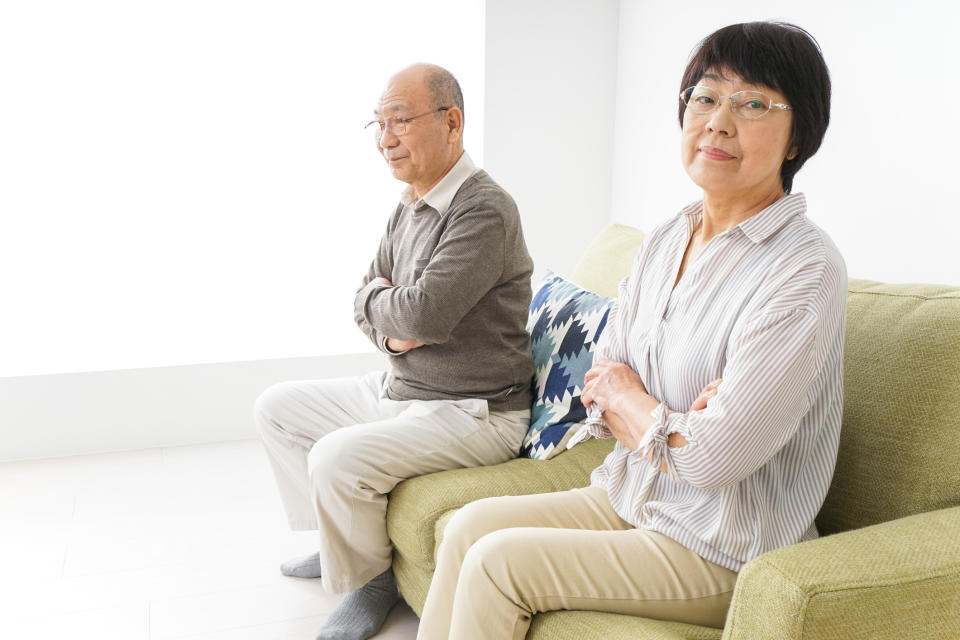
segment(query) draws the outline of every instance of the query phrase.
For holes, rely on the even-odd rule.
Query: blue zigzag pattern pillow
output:
[[[594,348],[605,326],[613,299],[592,293],[549,271],[533,297],[530,307],[527,328],[531,335],[533,356],[536,369],[533,384],[534,400],[531,413],[531,423],[520,452],[521,456],[539,459],[548,459],[570,427],[586,419],[586,412],[580,400],[585,374],[592,365]]]

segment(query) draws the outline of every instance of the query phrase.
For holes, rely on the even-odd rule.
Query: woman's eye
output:
[[[700,104],[713,104],[714,100],[709,96],[703,94],[694,96],[694,101]]]
[[[747,101],[744,106],[749,109],[754,110],[761,110],[766,108],[766,105],[761,100],[757,99]]]

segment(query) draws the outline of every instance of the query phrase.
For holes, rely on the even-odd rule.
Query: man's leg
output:
[[[306,457],[316,441],[339,428],[380,419],[397,413],[402,409],[394,404],[380,405],[379,397],[385,374],[381,372],[358,377],[311,381],[290,381],[271,386],[257,399],[254,415],[266,451],[271,462],[291,529],[296,530],[313,530],[317,528],[314,497],[311,492]],[[307,578],[321,577],[319,553],[283,563],[280,570],[286,575]]]
[[[396,588],[390,568],[392,548],[387,536],[385,519],[388,493],[403,479],[448,469],[495,464],[515,457],[528,417],[526,412],[488,416],[485,400],[397,403],[405,406],[397,417],[335,431],[321,439],[310,452],[308,463],[312,491],[316,498],[319,523],[322,533],[320,561],[324,568],[322,579],[326,588],[333,592],[351,591],[331,617],[318,638],[325,639],[365,639],[379,629],[387,613],[397,599]]]
[[[320,439],[308,455],[310,494],[315,501],[319,529],[322,533],[321,554],[325,569],[323,584],[332,593],[343,593],[361,586],[390,567],[393,550],[386,532],[387,494],[404,479],[444,470],[494,464],[515,458],[524,427],[526,412],[519,412],[512,423],[497,422],[497,416],[489,417],[485,400],[395,402],[384,400],[401,408],[398,416],[337,430]]]

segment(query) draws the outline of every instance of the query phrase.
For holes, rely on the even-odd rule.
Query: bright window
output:
[[[483,87],[483,1],[334,2],[266,0],[67,1],[34,0],[0,5],[0,301],[0,377],[358,352],[373,349],[353,323],[352,300],[403,185],[392,179],[363,127],[389,74],[410,63],[430,60],[456,73],[466,99],[466,146],[476,162],[481,162]]]

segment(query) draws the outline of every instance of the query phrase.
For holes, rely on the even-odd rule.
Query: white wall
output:
[[[955,127],[960,86],[954,79],[957,64],[956,35],[960,29],[960,9],[956,3],[944,1],[847,3],[825,0],[768,0],[762,3],[720,3],[698,0],[679,3],[660,0],[621,0],[620,11],[619,60],[612,205],[612,219],[647,230],[676,213],[682,205],[701,197],[680,166],[679,131],[676,114],[680,78],[692,49],[702,37],[729,23],[779,18],[803,26],[818,39],[831,72],[833,87],[832,119],[822,148],[796,176],[793,191],[807,194],[810,217],[833,237],[846,258],[849,276],[894,282],[915,281],[960,284],[960,261],[956,258],[960,224],[960,210],[952,193],[960,168]]]
[[[483,0],[409,0],[401,6],[388,0],[361,3],[302,0],[167,0],[160,2],[37,0],[29,2],[0,2],[0,212],[0,377],[325,355],[374,350],[353,322],[353,297],[404,185],[391,177],[369,131],[363,130],[391,72],[424,59],[449,67],[461,81],[467,102],[465,139],[482,162],[483,86]]]
[[[0,379],[0,461],[85,454],[231,440],[257,437],[252,420],[253,403],[260,393],[271,384],[290,379],[309,379],[360,374],[385,368],[386,355],[378,353],[227,363],[21,377]]]
[[[486,0],[485,136],[484,145],[485,168],[517,201],[529,250],[535,262],[535,278],[549,269],[568,275],[591,237],[609,221],[611,175],[614,133],[614,106],[617,57],[618,2],[614,0],[523,0]]]

